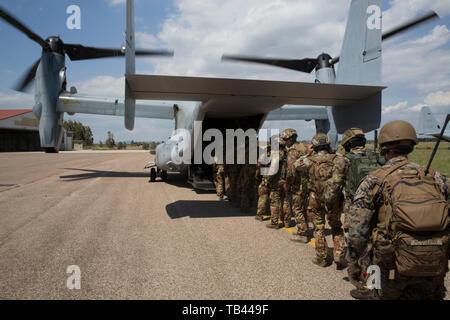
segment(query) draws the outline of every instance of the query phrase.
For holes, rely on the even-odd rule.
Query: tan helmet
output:
[[[417,137],[416,132],[413,126],[408,122],[401,120],[397,120],[386,123],[381,129],[378,141],[380,145],[380,150],[384,150],[395,147],[400,146],[414,146],[417,142]]]
[[[296,130],[292,128],[287,128],[289,129],[285,129],[280,136],[281,139],[283,140],[287,140],[294,136],[297,137],[298,135]]]
[[[364,138],[365,138],[365,135],[361,128],[351,128],[349,129],[347,129],[343,134],[342,140],[341,143],[343,146],[352,139],[357,137]]]
[[[312,141],[311,141],[314,147],[328,145],[330,145],[330,140],[328,136],[324,133],[318,133],[313,137]]]

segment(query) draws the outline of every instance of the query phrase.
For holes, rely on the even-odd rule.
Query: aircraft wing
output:
[[[209,117],[235,117],[251,115],[261,113],[268,113],[286,104],[342,107],[354,104],[379,93],[386,87],[333,84],[293,82],[237,79],[189,77],[129,74],[126,79],[134,99],[151,100],[165,100],[198,101],[203,102],[202,109],[207,112]]]
[[[265,120],[267,121],[278,120],[324,120],[328,119],[328,115],[326,107],[320,107],[316,106],[312,107],[304,106],[299,106],[287,105],[280,108],[270,112],[267,116]]]
[[[76,94],[65,93],[60,95],[57,105],[57,112],[77,113],[90,114],[123,116],[125,112],[124,98],[107,98],[84,96]],[[135,106],[136,117],[160,119],[174,119],[174,103],[166,102],[142,103],[137,102]]]

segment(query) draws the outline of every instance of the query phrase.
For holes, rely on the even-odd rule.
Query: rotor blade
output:
[[[420,17],[413,19],[412,20],[401,25],[387,32],[382,35],[382,40],[385,40],[391,37],[408,29],[418,26],[423,23],[434,19],[439,19],[439,16],[433,11],[431,11]]]
[[[0,8],[0,17],[2,18],[8,23],[12,26],[21,31],[26,35],[32,40],[39,44],[43,49],[48,48],[49,44],[38,35],[33,32],[21,22],[14,17],[1,7]]]
[[[304,72],[309,73],[313,71],[317,64],[317,58],[307,58],[299,60],[297,59],[286,59],[266,58],[250,57],[246,56],[228,55],[223,55],[221,60],[227,60],[242,61],[247,62],[264,64],[281,67]]]
[[[108,48],[88,47],[78,44],[69,44],[65,43],[64,47],[67,54],[72,61],[92,59],[98,58],[115,57],[123,56],[126,54],[120,49]],[[137,55],[144,55],[167,56],[173,56],[173,51],[163,50],[138,50],[134,53]]]
[[[15,90],[25,92],[27,87],[32,81],[35,77],[36,71],[39,65],[41,59],[39,58],[23,75],[21,79],[17,83],[14,87]]]

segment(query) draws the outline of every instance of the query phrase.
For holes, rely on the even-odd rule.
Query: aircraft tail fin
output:
[[[339,61],[337,74],[335,83],[343,84],[372,85],[381,86],[381,68],[382,58],[381,43],[382,39],[381,20],[381,0],[352,0],[350,7],[348,19],[340,56]],[[352,127],[360,127],[366,132],[378,128],[381,120],[381,91],[366,99],[347,106],[339,107],[333,107],[333,115],[338,132],[342,134],[345,129]]]
[[[135,74],[135,45],[134,22],[134,0],[127,0],[126,5],[126,31],[125,54],[126,63],[125,66],[125,75]],[[135,114],[135,101],[128,83],[125,76],[125,110],[124,117],[125,127],[129,130],[133,130],[134,126]]]
[[[441,128],[438,123],[436,119],[432,113],[430,107],[426,106],[425,106],[421,108],[421,109],[419,121],[418,134],[422,135],[427,134],[439,134]]]

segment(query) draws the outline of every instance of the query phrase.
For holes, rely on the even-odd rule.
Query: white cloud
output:
[[[423,107],[427,105],[423,103],[420,103],[412,107],[408,108],[409,110],[414,111],[419,111],[419,113],[422,108]]]
[[[34,102],[34,95],[26,93],[6,93],[0,92],[0,108],[5,109],[16,109],[20,108],[29,109],[33,107],[35,103]]]
[[[180,0],[176,3],[176,13],[166,19],[158,36],[168,47],[175,50],[174,59],[156,62],[156,73],[161,74],[253,78],[266,79],[312,81],[315,76],[267,66],[225,62],[219,61],[223,53],[293,58],[314,57],[325,51],[334,56],[339,53],[344,31],[349,1],[332,2],[325,0],[290,1],[256,0],[240,1],[236,0],[224,1],[208,1]]]
[[[403,101],[391,106],[383,107],[383,112],[387,114],[388,113],[395,112],[393,111],[398,111],[403,109],[407,106],[408,102],[407,101]]]
[[[97,76],[86,81],[81,82],[69,83],[67,87],[75,86],[79,94],[81,94],[111,97],[124,97],[124,85],[125,81],[124,77],[116,77],[101,75],[102,76]]]
[[[137,31],[139,32],[135,32],[135,38],[137,43],[137,47],[143,47],[141,48],[150,47],[154,47],[158,44],[159,40],[153,35],[149,33],[143,32]]]
[[[439,92],[429,93],[425,99],[425,103],[430,106],[435,106],[439,107],[443,106],[449,108],[449,112],[450,110],[450,91],[437,91]]]
[[[105,0],[109,5],[110,6],[114,6],[121,5],[126,3],[126,0]]]

